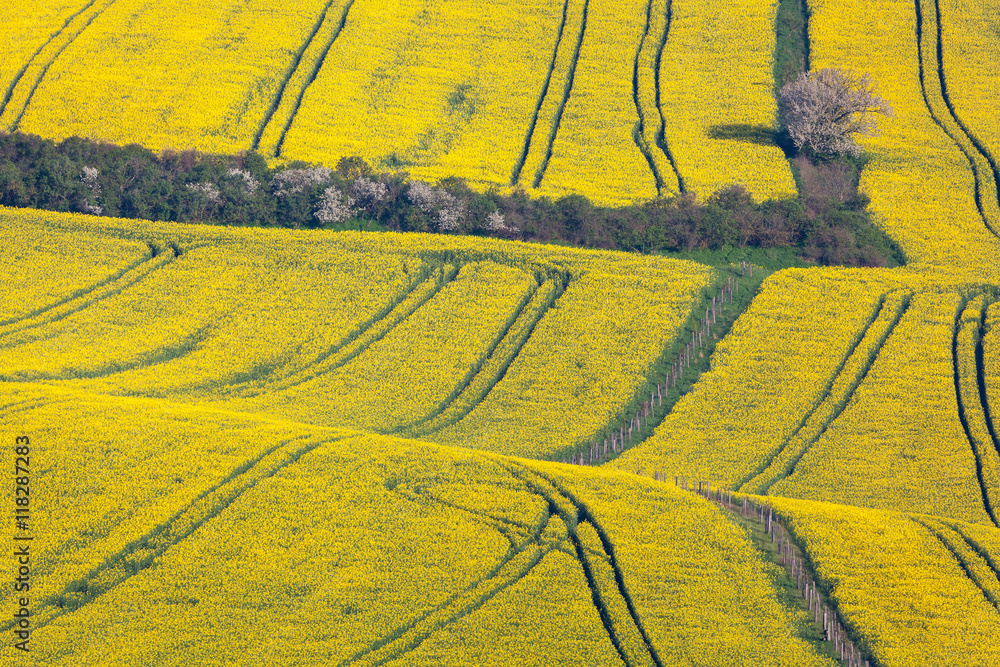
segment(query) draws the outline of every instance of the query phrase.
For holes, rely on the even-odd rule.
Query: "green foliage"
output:
[[[262,156],[252,151],[230,156],[170,151],[157,154],[138,145],[120,146],[73,137],[58,143],[28,134],[0,135],[0,205],[95,213],[111,216],[184,222],[312,228],[388,230],[486,235],[573,246],[736,259],[774,267],[814,263],[893,267],[904,261],[897,247],[871,223],[865,211],[867,200],[856,191],[861,162],[845,158],[818,163],[801,156],[791,162],[801,196],[796,200],[756,202],[739,184],[723,188],[702,204],[689,195],[657,199],[620,208],[601,208],[582,195],[531,199],[522,189],[505,196],[495,190],[477,192],[458,176],[439,180],[433,205],[415,203],[410,196],[411,181],[405,172],[377,173],[359,156],[342,157],[333,171],[298,161],[271,170]],[[317,217],[318,210],[333,195],[350,208],[348,219]],[[458,225],[443,225],[442,209],[457,215]],[[85,182],[85,168],[98,176]],[[359,193],[357,187],[368,188],[369,197]],[[746,255],[748,248],[767,252]]]

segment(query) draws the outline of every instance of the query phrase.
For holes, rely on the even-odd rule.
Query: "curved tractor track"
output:
[[[6,115],[17,115],[9,124],[9,131],[16,131],[38,87],[55,61],[75,40],[95,20],[117,1],[107,0],[94,11],[90,12],[98,0],[92,0],[66,19],[64,23],[29,59],[16,74],[6,92],[0,108],[0,120]],[[16,103],[17,111],[7,114],[11,102],[23,87],[28,89],[23,100]],[[43,63],[39,63],[38,59],[51,47],[57,50]],[[29,75],[30,84],[24,80],[30,70],[38,70],[32,81]]]
[[[949,96],[943,60],[943,40],[939,0],[914,0],[918,49],[918,65],[921,88],[925,104],[935,123],[947,134],[966,157],[973,175],[975,184],[974,198],[980,216],[986,229],[1000,240],[1000,169],[990,154],[960,118]]]
[[[898,291],[884,295],[877,309],[835,371],[818,402],[808,411],[794,431],[764,463],[762,469],[737,483],[736,490],[766,495],[772,486],[793,473],[799,462],[847,407],[857,389],[868,375],[879,353],[909,307],[912,294],[907,291]]]

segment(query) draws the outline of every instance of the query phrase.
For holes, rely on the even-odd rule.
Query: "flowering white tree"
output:
[[[242,178],[247,193],[253,195],[259,186],[259,182],[247,171],[235,168],[231,168],[229,172],[230,176]]]
[[[319,203],[319,207],[315,213],[315,217],[323,224],[335,224],[348,219],[354,215],[356,211],[353,207],[355,202],[351,197],[347,197],[337,188],[332,186],[325,189],[324,193]]]
[[[381,182],[363,176],[357,178],[353,183],[351,187],[351,194],[356,204],[371,214],[376,205],[387,197],[389,192],[388,186]]]
[[[81,180],[91,192],[91,195],[94,199],[94,204],[87,200],[83,205],[86,211],[94,215],[103,215],[103,208],[95,202],[102,191],[98,179],[100,175],[100,170],[89,166],[84,166]]]
[[[201,183],[188,183],[187,185],[188,189],[199,193],[206,197],[208,201],[214,204],[221,204],[223,200],[219,189],[212,182],[205,182]]]
[[[453,231],[459,228],[459,224],[464,216],[464,206],[455,196],[448,192],[440,189],[435,189],[425,183],[418,181],[411,182],[407,191],[407,196],[410,201],[424,212],[436,214],[437,223],[439,231]]]
[[[517,227],[506,224],[505,217],[498,209],[491,213],[487,217],[487,229],[494,232],[504,234],[514,234],[520,231]]]
[[[318,167],[307,169],[286,169],[276,174],[273,179],[274,194],[281,199],[291,194],[300,193],[313,186],[321,185],[329,181],[333,171],[323,167]]]
[[[779,111],[781,121],[798,149],[807,148],[819,155],[859,155],[861,150],[854,140],[853,135],[876,136],[878,132],[874,114],[893,116],[893,108],[876,92],[869,74],[859,76],[852,71],[845,71],[835,68],[824,68],[801,74],[795,81],[784,86],[780,92]]]

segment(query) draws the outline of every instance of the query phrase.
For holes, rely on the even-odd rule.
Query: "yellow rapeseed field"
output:
[[[769,138],[777,126],[773,78],[774,22],[778,2],[704,0],[671,0],[672,19],[659,73],[660,102],[665,121],[665,138],[680,173],[683,187],[702,200],[726,185],[741,184],[757,199],[795,197],[796,187],[783,153]]]
[[[91,18],[59,55],[42,52],[48,68],[25,106],[29,81],[23,79],[0,120],[9,129],[16,121],[20,108],[24,111],[16,128],[49,137],[84,136],[120,143],[139,143],[156,149],[168,147],[230,153],[248,148],[301,44],[305,41],[325,3],[321,0],[304,0],[288,3],[255,0],[248,3],[146,2],[119,0],[99,2],[90,10]]]
[[[833,422],[797,465],[792,474],[769,489],[772,495],[798,497],[887,509],[917,511],[973,522],[992,523],[985,509],[974,450],[959,418],[952,343],[953,329],[961,302],[957,294],[915,294],[910,307],[880,352],[840,418]]]
[[[647,0],[629,0],[615,3],[587,2],[585,32],[573,73],[572,89],[563,109],[558,131],[550,148],[551,156],[538,187],[540,193],[556,196],[580,192],[603,204],[619,204],[654,198],[657,194],[656,179],[635,139],[639,119],[633,98],[632,79],[634,62],[644,31]]]
[[[878,311],[883,295],[893,289],[890,281],[879,280],[879,273],[835,270],[787,270],[768,279],[746,313],[734,325],[728,337],[718,343],[710,369],[659,426],[651,438],[610,464],[628,470],[663,470],[670,474],[685,474],[735,486],[755,476],[794,433],[806,415],[823,399],[828,384]]]
[[[225,153],[251,149],[286,160],[307,160],[332,166],[343,156],[360,155],[381,169],[404,170],[425,181],[459,175],[477,188],[522,186],[535,195],[584,194],[599,204],[616,205],[679,192],[678,170],[690,190],[702,199],[728,183],[742,182],[756,198],[795,196],[795,185],[780,150],[758,140],[775,125],[772,85],[775,3],[729,7],[702,1],[629,0],[626,4],[597,0],[468,1],[408,0],[387,5],[369,0],[256,0],[205,5],[190,1],[97,0],[80,7],[53,0],[40,5],[17,0],[0,33],[7,46],[0,70],[0,127],[60,138],[76,135],[121,143]]]
[[[990,596],[998,590],[995,571],[961,536],[967,535],[995,565],[1000,554],[999,530],[958,522],[946,522],[923,516],[807,501],[778,498],[771,500],[780,515],[788,520],[795,539],[805,547],[818,580],[853,630],[858,645],[882,665],[992,664],[1000,653],[1000,617]]]
[[[413,435],[437,442],[547,458],[564,457],[617,423],[651,378],[651,369],[678,338],[715,278],[711,269],[693,263],[616,253],[560,249],[463,237],[350,233],[328,235],[129,222],[81,216],[8,212],[2,218],[32,234],[11,237],[14,249],[63,232],[64,226],[84,224],[94,236],[149,248],[129,238],[169,248],[142,265],[146,271],[127,284],[115,283],[96,300],[68,302],[55,318],[43,313],[0,330],[0,380],[43,381],[99,393],[155,397],[298,420],[307,423]]]
[[[924,47],[920,50],[917,37],[917,15],[913,1],[895,0],[874,4],[860,0],[840,0],[810,4],[810,51],[813,67],[836,66],[870,73],[879,91],[895,110],[894,118],[880,120],[881,136],[860,141],[872,158],[861,175],[861,189],[871,197],[870,209],[883,227],[898,241],[912,266],[938,275],[945,274],[972,281],[998,276],[1000,244],[986,225],[974,201],[975,179],[968,159],[953,139],[936,123],[930,109],[940,113],[945,106],[938,92],[933,3],[921,1]],[[927,103],[921,83],[921,61],[927,88]]]
[[[782,608],[765,565],[740,529],[703,501],[660,483],[626,474],[532,462],[396,438],[319,427],[155,399],[106,396],[28,383],[0,383],[4,439],[19,433],[31,437],[34,497],[32,530],[47,537],[32,544],[35,579],[32,640],[36,649],[23,658],[6,644],[0,656],[26,664],[254,664],[261,661],[319,665],[344,662],[359,664],[583,664],[647,664],[685,654],[725,656],[724,664],[775,659],[777,664],[830,665],[797,636],[792,617]],[[700,604],[707,595],[720,604]]]
[[[809,1],[809,65],[867,71],[896,113],[867,139],[860,185],[875,221],[901,245],[909,264],[897,269],[794,268],[774,273],[721,341],[704,373],[646,439],[600,468],[554,463],[616,430],[648,393],[731,273],[688,261],[461,236],[208,227],[0,208],[0,442],[31,439],[30,464],[14,484],[31,486],[28,524],[4,523],[1,539],[31,530],[31,654],[2,644],[0,663],[30,665],[674,665],[834,665],[779,566],[743,519],[674,485],[673,476],[741,491],[773,505],[854,645],[880,667],[994,663],[1000,662],[1000,302],[1000,126],[996,121],[1000,17],[990,0]],[[702,200],[721,187],[739,182],[758,200],[796,196],[789,164],[772,140],[776,126],[773,72],[777,2],[697,0],[490,0],[318,0],[221,2],[15,0],[0,26],[0,129],[231,153],[253,148],[278,162],[304,159],[331,166],[348,154],[429,181],[457,174],[479,190],[521,188],[538,197],[582,193],[604,206],[688,192]],[[19,608],[13,558],[0,559],[0,606]],[[0,629],[9,639],[17,621],[5,610]]]
[[[128,280],[130,273],[140,273],[152,258],[152,248],[141,242],[124,240],[110,243],[106,238],[35,227],[23,228],[12,219],[4,218],[1,232],[6,238],[19,237],[19,243],[6,243],[0,246],[0,282],[5,286],[0,295],[0,335],[56,312],[66,312],[78,303],[97,296],[121,280]]]
[[[949,98],[957,116],[963,123],[964,131],[968,132],[994,168],[1000,161],[1000,130],[993,112],[1000,104],[1000,74],[989,64],[1000,58],[1000,44],[996,38],[996,32],[1000,24],[1000,16],[994,3],[984,0],[961,2],[957,0],[940,0],[943,60]],[[998,175],[984,173],[983,191],[985,199],[995,199]],[[994,193],[990,194],[991,181]]]

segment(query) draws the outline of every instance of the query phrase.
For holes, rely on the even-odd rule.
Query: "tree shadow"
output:
[[[708,131],[709,136],[714,139],[736,141],[764,146],[774,146],[779,148],[785,153],[786,157],[792,157],[797,153],[794,144],[786,131],[782,130],[777,131],[767,125],[741,124],[723,124],[710,127]]]

